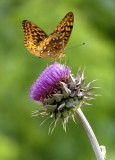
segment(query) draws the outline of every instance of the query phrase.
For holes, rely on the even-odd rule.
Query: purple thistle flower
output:
[[[70,68],[60,64],[56,62],[45,69],[43,72],[38,78],[34,84],[31,88],[31,91],[30,96],[33,100],[38,101],[43,101],[44,98],[50,96],[53,92],[55,93],[56,89],[57,91],[56,86],[61,81],[66,82],[68,79],[71,72]]]
[[[69,67],[64,65],[58,64],[60,63],[55,62],[55,63],[47,67],[38,78],[31,88],[31,90],[30,97],[34,100],[43,104],[43,108],[33,112],[33,116],[39,115],[48,117],[43,121],[42,125],[46,120],[50,119],[54,119],[49,128],[49,132],[53,132],[53,131],[56,126],[56,125],[61,118],[63,126],[63,127],[66,132],[66,125],[68,121],[69,117],[70,118],[75,122],[74,117],[78,108],[82,105],[89,105],[91,104],[84,102],[92,99],[92,96],[96,96],[90,92],[91,90],[97,88],[95,87],[89,88],[90,86],[94,81],[90,82],[85,86],[84,87],[85,83],[84,70],[81,75],[80,77],[80,73],[81,69],[79,69],[76,78],[74,78]]]

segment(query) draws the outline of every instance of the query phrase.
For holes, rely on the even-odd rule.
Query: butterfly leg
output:
[[[51,63],[56,61],[52,60],[47,63],[47,67],[50,65],[48,64],[52,64]]]
[[[64,60],[64,65],[66,65],[66,58],[61,59],[63,58],[58,59],[60,60],[60,65],[63,60]]]
[[[61,57],[60,59],[60,65],[61,63]]]

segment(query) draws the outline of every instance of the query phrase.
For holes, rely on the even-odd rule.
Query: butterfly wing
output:
[[[64,57],[64,43],[63,38],[60,32],[58,32],[54,34],[51,34],[46,38],[42,41],[38,47],[40,50],[39,57],[44,58],[50,58],[55,60],[60,59],[63,55]],[[37,55],[38,57],[37,53],[38,54],[36,49],[36,57]]]
[[[58,31],[62,33],[63,38],[64,42],[64,49],[66,45],[67,44],[72,31],[74,19],[73,13],[72,12],[68,12],[66,15],[59,24],[54,30],[53,33],[58,32]]]
[[[23,20],[22,23],[22,25],[25,37],[24,42],[25,46],[27,47],[28,51],[35,55],[36,53],[35,51],[37,47],[38,47],[40,42],[44,40],[47,36],[45,32],[41,29],[32,23],[27,20]],[[38,53],[40,52],[38,49]],[[39,57],[39,54],[38,55]]]

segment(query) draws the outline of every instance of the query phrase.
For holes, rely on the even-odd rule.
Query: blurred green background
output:
[[[87,136],[77,118],[76,119],[77,124],[74,124],[70,119],[67,125],[67,132],[65,133],[62,128],[61,123],[58,125],[52,135],[48,135],[48,130],[49,122],[40,127],[40,122],[44,119],[37,117],[30,117],[31,112],[39,107],[40,105],[32,101],[29,96],[30,87],[40,74],[46,67],[47,63],[51,61],[46,59],[39,59],[28,52],[24,45],[24,36],[22,28],[22,20],[26,19],[34,23],[44,30],[46,33],[50,34],[67,12],[72,11],[74,14],[74,25],[72,34],[66,49],[66,60],[68,64],[72,69],[72,73],[76,75],[79,66],[86,67],[85,75],[87,76],[87,83],[93,79],[97,79],[95,86],[99,86],[102,87],[95,92],[101,95],[91,102],[94,105],[86,107],[84,105],[82,109],[93,129],[101,146],[105,144],[107,151],[107,160],[115,160],[115,89],[114,85],[115,79],[115,13],[114,15],[115,7],[115,0],[99,0],[95,1],[89,0],[44,0],[1,0],[0,3],[0,160],[71,160],[96,160]],[[84,41],[86,45],[79,47],[76,46],[83,43]]]

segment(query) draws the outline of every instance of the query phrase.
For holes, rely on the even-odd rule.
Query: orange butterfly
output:
[[[23,28],[25,37],[24,42],[25,45],[29,52],[33,53],[32,54],[41,58],[50,58],[56,60],[57,60],[64,56],[65,55],[65,51],[64,49],[69,39],[70,35],[72,31],[73,25],[74,17],[72,12],[68,12],[66,15],[59,24],[50,35],[48,35],[41,29],[32,23],[26,20],[23,20],[22,23]]]

